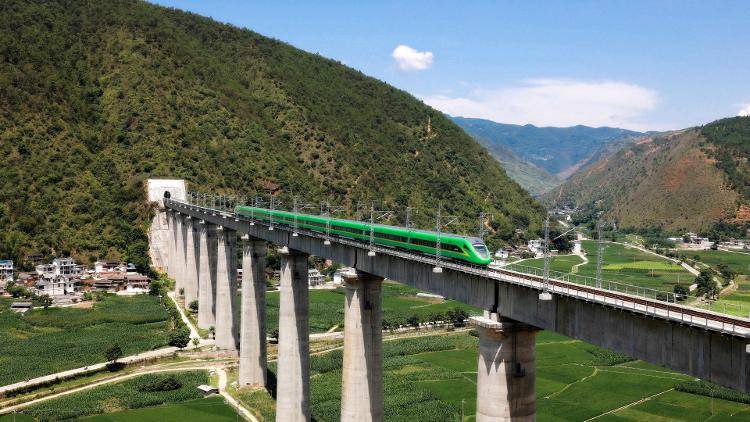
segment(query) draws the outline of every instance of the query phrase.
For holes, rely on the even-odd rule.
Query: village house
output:
[[[56,258],[49,264],[36,265],[36,271],[38,275],[42,276],[46,274],[66,276],[76,276],[82,273],[82,266],[76,264],[73,258]]]
[[[325,277],[320,271],[315,268],[309,268],[308,271],[308,282],[309,286],[319,286],[325,284]]]
[[[0,285],[4,282],[9,282],[14,280],[14,265],[12,260],[0,260]]]
[[[76,277],[46,273],[37,280],[34,287],[36,295],[42,295],[57,296],[73,294],[79,290],[80,286],[80,279]]]
[[[127,264],[121,262],[113,261],[96,261],[94,264],[94,273],[99,274],[103,273],[120,272],[127,272]]]

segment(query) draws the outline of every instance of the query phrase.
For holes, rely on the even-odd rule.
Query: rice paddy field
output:
[[[605,242],[604,247],[602,273],[604,279],[630,285],[671,292],[675,284],[691,285],[695,277],[679,265],[653,254],[647,253],[640,250],[617,243]],[[592,240],[586,240],[581,243],[589,262],[573,268],[576,264],[583,262],[580,257],[573,255],[567,255],[552,257],[551,270],[566,273],[573,273],[580,276],[595,277],[596,273],[597,251],[597,242]],[[520,264],[542,269],[544,265],[543,259],[526,260]]]
[[[168,314],[157,298],[148,294],[133,297],[107,296],[101,301],[94,303],[92,309],[64,308],[34,309],[23,315],[12,312],[9,308],[12,300],[0,297],[0,386],[40,376],[105,361],[104,350],[116,343],[121,347],[125,356],[166,346],[168,327]]]

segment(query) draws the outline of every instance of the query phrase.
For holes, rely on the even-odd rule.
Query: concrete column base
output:
[[[215,345],[217,349],[226,350],[237,350],[239,346],[239,328],[237,308],[237,283],[236,244],[236,231],[217,227],[218,250],[217,267],[216,319]]]
[[[309,295],[307,254],[281,247],[279,251],[281,262],[279,328],[277,380],[276,421],[301,422],[310,420],[310,401],[309,326]]]
[[[238,382],[240,386],[250,386],[263,387],[267,386],[266,337],[266,326],[265,322],[266,310],[265,292],[266,288],[266,276],[265,272],[267,248],[266,242],[261,240],[243,236],[243,276],[242,281],[241,326],[239,372]]]
[[[477,422],[514,421],[534,421],[536,417],[535,366],[535,337],[538,332],[537,328],[514,321],[498,320],[494,314],[492,318],[480,317],[470,317],[470,323],[476,326],[479,336],[479,351],[477,385],[477,409],[476,418]]]
[[[383,389],[382,321],[381,300],[381,288],[383,279],[366,273],[359,272],[343,275],[346,285],[342,387],[341,410],[341,421],[382,421],[384,412]]]

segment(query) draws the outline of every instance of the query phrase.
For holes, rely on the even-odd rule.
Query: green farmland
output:
[[[750,275],[750,254],[738,252],[730,252],[718,250],[703,250],[701,251],[680,251],[690,258],[697,256],[700,257],[700,261],[711,266],[715,266],[719,264],[725,264],[735,273],[743,275]]]
[[[108,296],[93,305],[93,309],[61,308],[35,309],[22,316],[9,310],[11,299],[0,299],[0,385],[6,385],[27,379],[101,362],[105,360],[103,352],[115,343],[121,347],[125,355],[151,350],[166,345],[168,314],[157,298],[149,295],[142,295],[133,297]]]
[[[237,414],[232,407],[225,403],[223,398],[219,396],[213,396],[203,399],[192,400],[182,403],[171,404],[99,415],[79,419],[88,422],[130,422],[134,421],[145,422],[184,421],[199,422],[233,422],[238,420]]]
[[[455,307],[464,309],[468,312],[475,314],[479,312],[472,307],[455,301],[438,301],[415,297],[419,290],[401,284],[385,281],[382,288],[382,300],[383,318],[394,325],[406,325],[406,319],[416,314],[422,321],[427,321]],[[339,288],[334,290],[314,289],[309,290],[310,302],[310,333],[325,332],[335,327],[343,328],[344,316],[344,305],[345,295],[344,288]],[[267,292],[267,322],[269,331],[277,328],[278,324],[279,298],[279,292]]]
[[[22,413],[42,422],[66,419],[72,419],[108,413],[106,417],[91,419],[96,421],[143,420],[179,420],[195,411],[197,415],[208,421],[214,412],[220,417],[228,415],[225,409],[213,402],[199,401],[203,396],[197,389],[198,385],[210,383],[208,373],[202,370],[175,372],[142,375],[120,382],[110,384],[52,399],[26,409]],[[132,410],[183,402],[184,406],[171,406],[146,410],[137,412]],[[10,420],[6,418],[2,422]]]
[[[694,276],[679,265],[650,253],[610,242],[605,242],[602,273],[605,280],[665,291],[672,291],[673,285],[678,283],[688,285],[692,283]],[[582,262],[578,256],[572,255],[565,255],[552,258],[551,270],[566,273],[574,273],[581,276],[595,277],[596,273],[597,249],[597,242],[592,240],[586,240],[581,243],[589,262],[573,269],[574,265]],[[535,259],[522,262],[521,264],[538,268],[543,268],[543,259]]]
[[[586,343],[547,332],[541,332],[537,339],[537,419],[543,421],[581,421],[593,418],[610,421],[679,420],[701,421],[710,420],[746,420],[750,418],[750,405],[676,391],[675,386],[692,381],[691,377],[683,375],[592,346]],[[465,332],[385,342],[384,350],[385,421],[459,421],[463,401],[465,420],[473,422],[476,408],[477,339]],[[339,421],[342,354],[340,349],[326,354],[313,356],[311,360],[311,398],[313,418],[318,421]],[[274,418],[273,399],[267,393],[242,389],[240,399],[250,407],[264,409],[257,413],[261,420],[270,421]]]

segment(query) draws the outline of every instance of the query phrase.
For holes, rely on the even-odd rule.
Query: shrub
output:
[[[193,300],[188,306],[189,311],[193,313],[197,313],[199,309],[199,301],[197,300]]]
[[[147,392],[154,392],[171,391],[179,389],[182,387],[182,383],[173,375],[168,375],[168,376],[157,378],[150,381],[145,384],[139,388],[140,391]]]
[[[182,348],[186,347],[190,340],[190,332],[185,326],[180,328],[176,328],[169,332],[168,337],[168,344],[175,347]]]
[[[682,383],[675,386],[675,390],[695,394],[742,403],[750,404],[750,395],[727,388],[708,382],[700,380]]]

